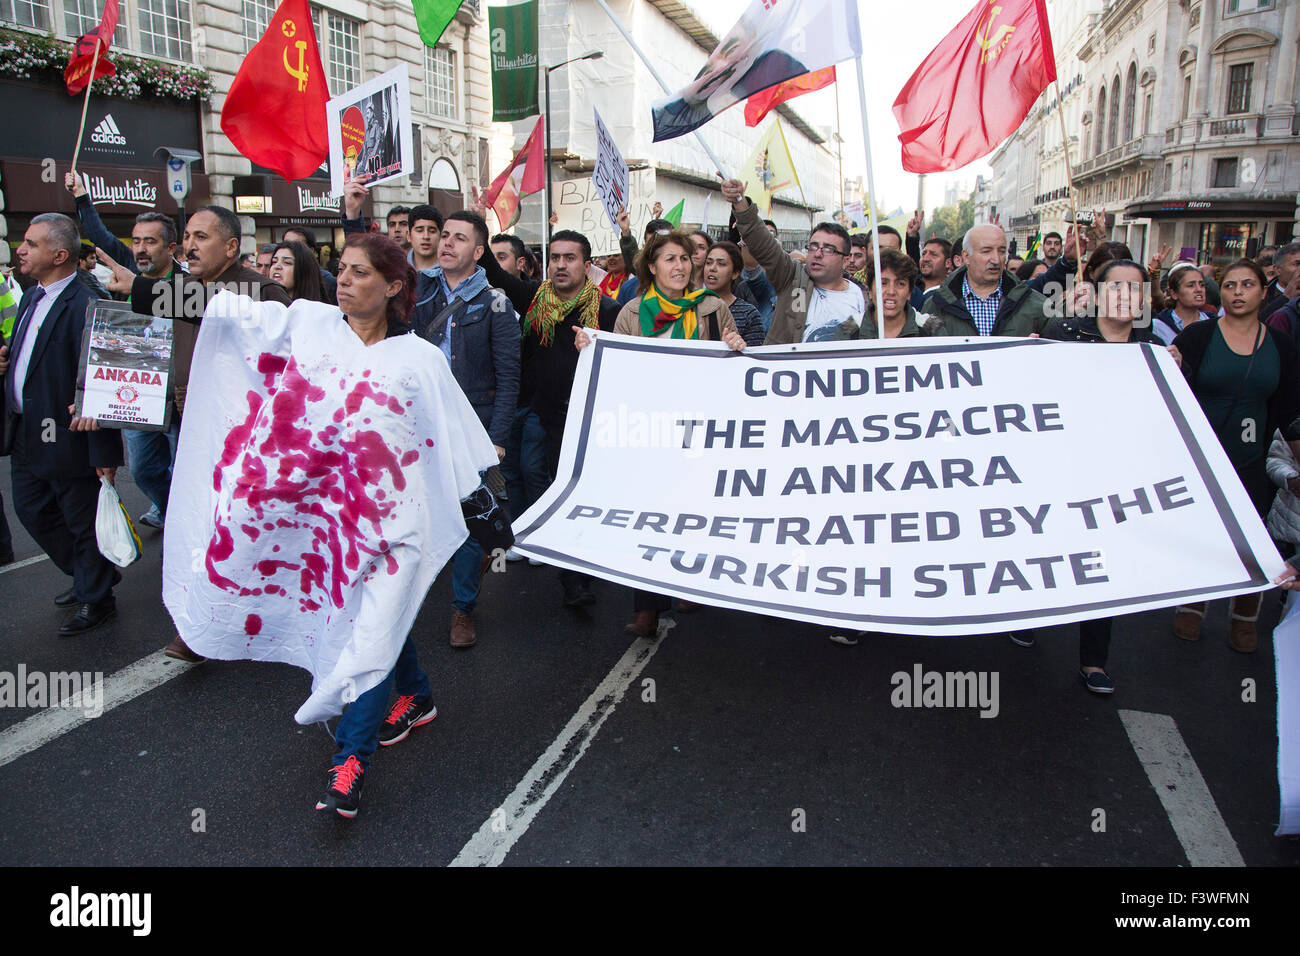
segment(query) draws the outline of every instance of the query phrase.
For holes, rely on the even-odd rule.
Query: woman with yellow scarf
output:
[[[615,334],[673,339],[720,340],[739,352],[745,348],[745,342],[736,329],[734,320],[727,306],[717,294],[705,289],[689,290],[694,247],[689,237],[678,231],[652,236],[637,260],[638,296],[625,305],[618,315],[614,329]],[[634,619],[624,630],[643,639],[657,634],[659,614],[673,606],[668,596],[640,590],[633,590]],[[575,326],[575,344],[579,350],[592,343],[591,335]]]

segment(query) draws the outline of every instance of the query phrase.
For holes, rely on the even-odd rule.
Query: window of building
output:
[[[49,12],[46,0],[0,0],[0,20],[44,31],[49,29]]]
[[[457,90],[456,63],[456,53],[452,50],[440,47],[435,49],[426,47],[426,100],[428,113],[433,116],[453,120],[459,117]]]
[[[1237,180],[1238,159],[1234,157],[1229,158],[1222,158],[1214,160],[1212,188],[1231,188],[1236,186]]]
[[[191,39],[192,27],[189,0],[137,0],[140,50],[144,54],[188,61],[192,59]]]
[[[1164,173],[1163,188],[1167,191],[1172,191],[1174,186],[1173,177],[1173,168],[1172,163],[1166,163],[1164,169]]]
[[[1181,117],[1184,120],[1188,120],[1190,113],[1192,79],[1191,74],[1186,74],[1183,79]]]
[[[85,33],[98,29],[102,14],[102,0],[62,0],[62,4],[66,34],[70,37],[79,37]],[[112,40],[115,47],[128,48],[128,25],[124,17],[120,17]]]
[[[1228,98],[1225,113],[1230,114],[1246,113],[1250,111],[1251,89],[1253,74],[1253,63],[1234,64],[1230,68],[1229,75]]]
[[[1134,134],[1137,87],[1137,72],[1135,64],[1131,64],[1128,71],[1125,82],[1125,91],[1123,133],[1122,141],[1127,142],[1133,139]]]
[[[1151,93],[1146,93],[1144,99],[1144,105],[1142,131],[1144,135],[1149,134],[1150,130],[1150,124],[1153,102],[1153,98]]]
[[[246,52],[250,50],[264,35],[276,8],[275,0],[242,0],[242,8],[243,30]]]
[[[1115,148],[1118,142],[1120,111],[1120,81],[1117,75],[1113,80],[1110,92],[1110,110],[1108,118],[1108,148]]]
[[[1099,94],[1097,116],[1097,127],[1096,154],[1100,155],[1105,148],[1105,136],[1106,120],[1107,92],[1104,85]]]
[[[340,92],[361,83],[360,22],[336,13],[313,6],[311,13],[319,47],[329,78],[330,91]]]
[[[1270,9],[1274,7],[1274,0],[1227,0],[1227,13],[1231,14]]]

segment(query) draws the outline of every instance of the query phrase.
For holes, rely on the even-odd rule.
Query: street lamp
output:
[[[550,76],[553,71],[575,61],[601,59],[604,51],[596,50],[545,68],[544,86],[545,100],[545,168],[546,174],[542,230],[542,273],[545,278],[549,263],[548,252],[550,229],[550,218],[552,210],[551,131],[550,98]]]

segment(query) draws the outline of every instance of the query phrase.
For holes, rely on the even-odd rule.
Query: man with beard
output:
[[[550,477],[556,473],[570,394],[579,354],[575,344],[575,327],[612,330],[619,311],[617,302],[601,293],[586,275],[591,256],[590,242],[583,234],[570,230],[561,230],[552,235],[548,249],[549,279],[543,282],[521,279],[507,273],[489,253],[479,259],[490,283],[506,293],[517,312],[524,317],[521,391],[542,427]],[[562,569],[559,573],[566,607],[577,608],[596,602],[590,589],[591,575]],[[512,519],[517,519],[524,508],[512,498]]]

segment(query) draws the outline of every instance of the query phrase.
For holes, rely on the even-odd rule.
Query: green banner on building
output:
[[[493,107],[492,121],[499,122],[519,120],[540,113],[538,91],[538,0],[525,0],[511,5],[488,7],[492,69]]]

